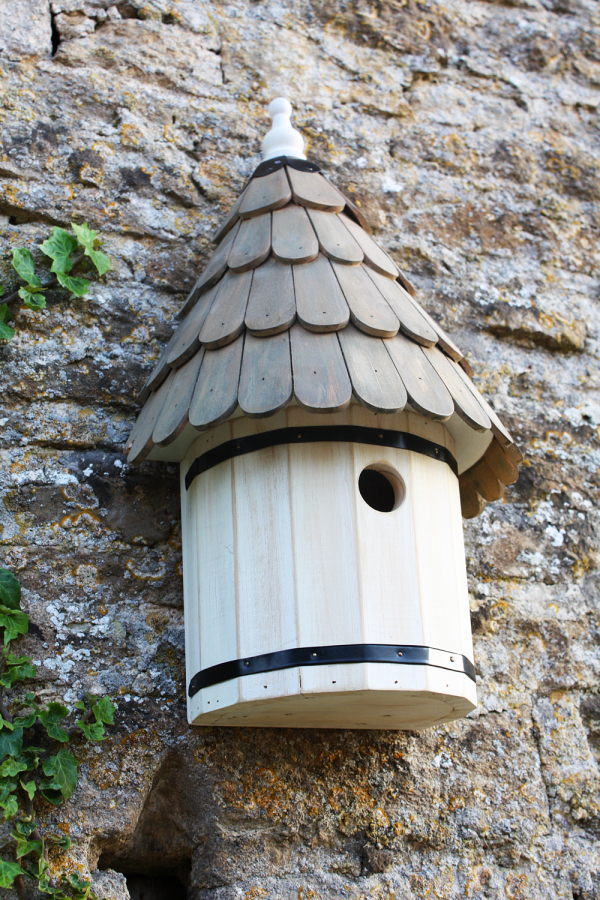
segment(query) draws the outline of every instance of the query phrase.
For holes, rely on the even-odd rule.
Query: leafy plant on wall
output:
[[[20,900],[29,900],[31,887],[57,900],[94,900],[90,882],[75,873],[60,871],[60,855],[71,846],[68,836],[43,830],[40,820],[40,806],[60,806],[72,796],[78,782],[78,761],[70,746],[84,741],[102,741],[105,737],[105,726],[113,723],[114,707],[108,696],[100,698],[87,693],[70,709],[55,701],[40,703],[36,693],[26,689],[26,683],[36,676],[36,667],[29,656],[15,654],[12,649],[13,642],[29,631],[29,617],[21,608],[21,585],[9,570],[0,568],[0,639],[2,643],[0,662],[0,810],[11,831],[0,846],[0,888],[14,888]],[[36,312],[46,307],[44,291],[59,286],[75,297],[85,296],[91,283],[75,271],[85,262],[91,263],[101,276],[110,268],[110,258],[101,250],[98,234],[86,225],[72,224],[72,233],[57,226],[38,249],[51,260],[51,277],[44,283],[36,273],[33,255],[27,248],[14,249],[12,265],[24,283],[8,295],[0,305],[0,340],[10,341],[17,330],[9,324],[13,317],[11,305],[19,302]],[[6,290],[0,286],[0,297]]]

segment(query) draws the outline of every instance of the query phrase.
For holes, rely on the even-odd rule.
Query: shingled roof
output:
[[[466,425],[477,451],[465,454],[469,467],[459,476],[464,517],[478,515],[487,501],[500,498],[505,486],[516,481],[520,453],[499,418],[471,381],[472,369],[455,343],[416,301],[413,288],[384,250],[375,242],[360,210],[312,164],[296,157],[280,156],[267,160],[259,166],[214,238],[218,246],[182,308],[182,319],[140,393],[143,408],[128,441],[129,462],[160,458],[181,462],[195,435],[237,415],[266,418],[294,402],[314,413],[331,413],[345,409],[352,401],[383,415],[409,409],[426,418],[447,422],[448,431],[464,434]]]

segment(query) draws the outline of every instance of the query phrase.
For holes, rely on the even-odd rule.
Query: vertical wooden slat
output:
[[[285,332],[269,337],[256,337],[251,334],[246,334],[241,370],[238,398],[239,406],[247,416],[254,417],[267,416],[286,406],[290,402],[293,392],[289,332]]]
[[[383,249],[379,247],[373,239],[358,225],[350,218],[343,214],[339,214],[340,219],[361,248],[364,254],[365,262],[376,271],[389,278],[394,279],[398,276],[399,272],[398,268]]]
[[[345,327],[348,323],[350,314],[348,305],[329,261],[324,255],[320,255],[309,265],[293,267],[293,272],[297,312],[298,319],[306,329],[317,332],[327,332]]]
[[[297,646],[293,550],[292,541],[287,446],[278,446],[245,455],[233,460],[236,513],[236,579],[239,598],[238,639],[240,658]],[[239,679],[241,699],[251,700],[297,692],[299,687],[297,668],[247,677]]]
[[[363,252],[358,244],[338,217],[331,213],[310,209],[308,213],[316,233],[322,252],[332,260],[347,265],[358,265],[364,258]]]
[[[189,423],[199,429],[208,427],[228,418],[236,408],[244,336],[240,335],[234,342],[215,350],[206,350],[204,358],[189,410]]]
[[[290,332],[294,394],[299,404],[313,410],[333,412],[344,408],[350,404],[352,388],[342,353],[335,333],[321,334],[306,331],[302,326],[296,324]]]
[[[400,324],[398,319],[371,280],[364,267],[349,267],[336,263],[332,263],[333,268],[350,309],[351,320],[360,330],[378,337],[392,337],[398,332]]]
[[[217,295],[206,317],[199,336],[200,342],[208,349],[215,349],[234,340],[243,331],[245,314],[253,275],[252,270],[238,275],[230,271],[225,274],[219,285]]]
[[[258,266],[267,259],[271,250],[271,213],[266,213],[251,219],[242,221],[229,254],[228,259],[228,266],[235,272],[243,272]]]
[[[354,396],[367,407],[381,413],[394,413],[403,409],[407,401],[407,393],[400,377],[384,345],[383,340],[368,336],[351,325],[347,325],[338,335],[352,384]]]
[[[303,172],[287,166],[287,173],[292,189],[294,200],[301,205],[312,209],[339,212],[343,209],[346,201],[339,191],[332,185],[319,173]]]
[[[245,318],[246,327],[252,333],[264,336],[275,334],[289,328],[295,320],[296,314],[295,293],[291,266],[283,264],[272,258],[254,272]]]
[[[252,218],[263,213],[281,208],[292,200],[292,192],[283,167],[267,175],[253,178],[247,188],[243,200],[240,205],[239,212],[242,219]]]
[[[306,263],[316,258],[319,251],[318,241],[305,209],[292,203],[285,207],[273,213],[272,222],[272,246],[274,257],[282,263],[299,264]]]

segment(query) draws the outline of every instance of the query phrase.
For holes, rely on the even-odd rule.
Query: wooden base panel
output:
[[[286,671],[288,694],[273,697],[273,691],[281,691],[280,673],[250,676],[200,691],[189,703],[190,724],[197,726],[322,728],[392,730],[420,730],[464,717],[476,707],[476,688],[473,682],[464,674],[427,666],[372,664],[358,664],[346,666],[302,667]],[[313,681],[318,670],[322,682],[318,692],[302,690],[305,680]],[[232,703],[233,697],[255,697]]]

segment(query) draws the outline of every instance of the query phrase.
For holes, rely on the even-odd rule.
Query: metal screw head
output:
[[[401,657],[403,656],[403,653],[400,651],[398,651],[398,656]]]
[[[317,657],[317,652],[313,652],[312,655],[312,657]]]
[[[454,656],[450,656],[450,661],[452,662],[456,661],[455,660]]]
[[[250,664],[249,661],[245,661],[244,664],[247,668]]]

